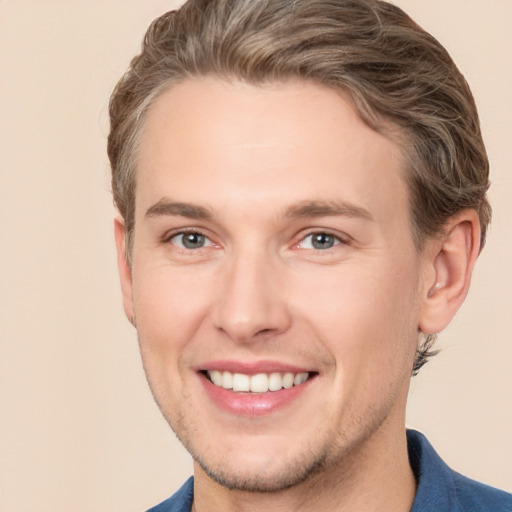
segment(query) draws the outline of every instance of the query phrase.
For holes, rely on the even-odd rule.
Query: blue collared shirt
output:
[[[416,495],[410,512],[512,512],[512,494],[502,491],[467,478],[452,470],[444,463],[425,437],[420,433],[409,429],[407,436],[410,463],[418,483]],[[156,507],[152,508],[147,512],[190,512],[193,499],[193,476],[186,482],[174,495]]]

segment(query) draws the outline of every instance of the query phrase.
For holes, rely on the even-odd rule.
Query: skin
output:
[[[144,366],[152,392],[165,417],[195,460],[195,511],[215,510],[410,510],[416,486],[408,462],[404,427],[406,400],[419,331],[435,333],[445,327],[463,300],[478,251],[478,221],[474,211],[463,212],[448,222],[443,236],[427,241],[421,252],[414,246],[401,148],[363,123],[344,96],[318,85],[297,81],[260,87],[199,78],[173,86],[156,101],[148,115],[141,141],[137,179],[135,232],[131,268],[126,261],[122,218],[115,225],[125,312],[137,328]],[[246,364],[271,362],[299,367],[315,375],[294,400],[265,415],[240,415],[222,409],[205,391],[204,371],[212,361],[227,361]],[[183,246],[183,230],[204,235],[204,246],[191,249]],[[335,244],[326,248],[314,248],[311,233],[328,233]]]

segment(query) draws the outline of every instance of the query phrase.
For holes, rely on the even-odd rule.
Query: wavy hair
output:
[[[124,220],[127,238],[127,258],[131,255],[134,226],[137,149],[146,114],[157,97],[172,85],[188,78],[211,76],[257,84],[296,79],[308,80],[348,93],[361,118],[375,130],[385,134],[390,125],[394,127],[408,167],[407,182],[409,189],[412,233],[419,250],[426,238],[440,233],[447,219],[463,209],[474,209],[479,213],[482,248],[492,211],[486,197],[489,181],[489,165],[481,133],[477,110],[467,83],[448,53],[435,38],[425,31],[398,7],[380,0],[188,0],[180,9],[168,12],[155,20],[147,30],[141,50],[115,88],[110,101],[111,130],[108,139],[108,153],[112,170],[113,200]],[[418,348],[413,373],[417,372],[432,354],[435,335],[427,335]]]

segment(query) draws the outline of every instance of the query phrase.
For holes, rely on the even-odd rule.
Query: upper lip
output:
[[[272,373],[276,372],[285,373],[297,373],[310,372],[315,371],[310,368],[271,360],[265,361],[253,361],[253,362],[229,360],[216,360],[199,365],[196,371],[206,371],[210,370],[225,371],[249,375],[253,375],[263,373]]]

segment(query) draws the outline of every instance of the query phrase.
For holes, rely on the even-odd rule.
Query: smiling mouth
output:
[[[216,386],[227,390],[231,390],[235,392],[264,393],[271,391],[279,391],[283,389],[289,389],[303,384],[314,375],[310,372],[291,373],[291,372],[282,373],[278,372],[266,373],[260,373],[252,375],[238,373],[234,373],[227,371],[209,370],[202,373]]]

